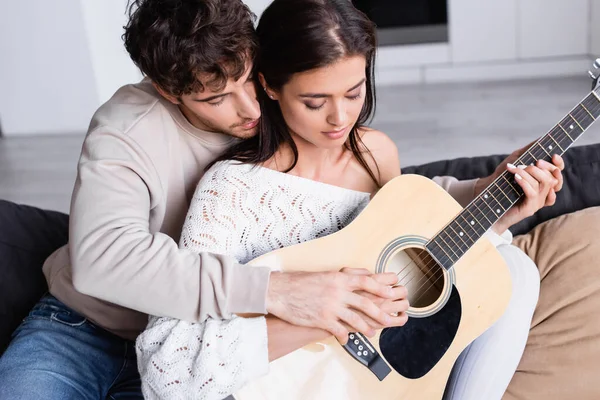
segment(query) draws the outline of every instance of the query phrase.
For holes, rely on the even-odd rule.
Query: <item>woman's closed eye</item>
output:
[[[312,110],[316,111],[321,109],[326,104],[326,100],[320,104],[308,103],[304,103],[306,107],[310,110]],[[346,96],[347,99],[352,100],[357,100],[361,98],[363,93],[359,92],[357,94],[351,95]]]
[[[356,94],[347,96],[348,99],[352,100],[356,100],[361,98],[363,93],[359,92]]]
[[[310,110],[315,110],[313,111],[320,110],[325,105],[326,101],[324,101],[324,102],[319,105],[318,105],[311,103],[304,103],[306,107]]]

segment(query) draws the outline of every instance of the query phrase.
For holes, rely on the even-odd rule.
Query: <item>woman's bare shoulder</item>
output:
[[[400,164],[397,145],[388,135],[378,130],[366,127],[364,127],[359,130],[362,142],[371,155],[366,154],[365,159],[374,172],[379,171],[381,187],[387,183],[387,182],[400,174]]]

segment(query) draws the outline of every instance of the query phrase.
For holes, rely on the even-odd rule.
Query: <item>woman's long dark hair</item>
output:
[[[354,155],[379,187],[379,181],[363,157],[364,152],[371,155],[361,139],[358,129],[371,119],[375,110],[375,98],[374,67],[376,48],[375,26],[364,14],[356,9],[349,0],[274,0],[262,15],[257,30],[259,45],[257,60],[255,67],[257,72],[261,72],[270,88],[280,90],[291,78],[293,74],[328,66],[344,57],[355,56],[364,56],[366,60],[366,89],[364,105],[345,145]],[[218,160],[231,159],[246,163],[259,164],[271,159],[282,145],[287,144],[293,152],[294,161],[285,172],[294,168],[298,159],[298,151],[281,112],[278,102],[271,100],[260,87],[257,93],[262,113],[257,135],[234,146],[221,156]]]

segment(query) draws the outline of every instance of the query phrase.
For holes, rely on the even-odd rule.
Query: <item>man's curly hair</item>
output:
[[[164,90],[175,97],[205,90],[206,85],[216,91],[223,89],[229,78],[239,79],[244,73],[248,62],[252,62],[256,54],[257,42],[254,26],[255,16],[241,0],[133,0],[128,4],[129,18],[123,37],[125,46],[133,61],[143,73]],[[207,82],[200,82],[197,76],[201,73],[211,77]]]

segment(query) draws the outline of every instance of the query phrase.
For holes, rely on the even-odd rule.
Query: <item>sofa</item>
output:
[[[505,395],[504,400],[600,399],[600,297],[600,274],[598,270],[600,255],[600,166],[600,144],[572,148],[565,156],[566,167],[564,172],[565,184],[554,206],[545,208],[511,228],[515,238],[515,244],[524,250],[539,266],[542,279],[540,299],[533,320],[528,344],[518,369]],[[0,200],[0,320],[0,354],[9,342],[11,333],[47,289],[41,267],[46,257],[68,240],[68,215]],[[440,161],[423,165],[403,168],[403,172],[427,176],[450,175],[462,180],[490,175],[506,155],[489,156]]]

